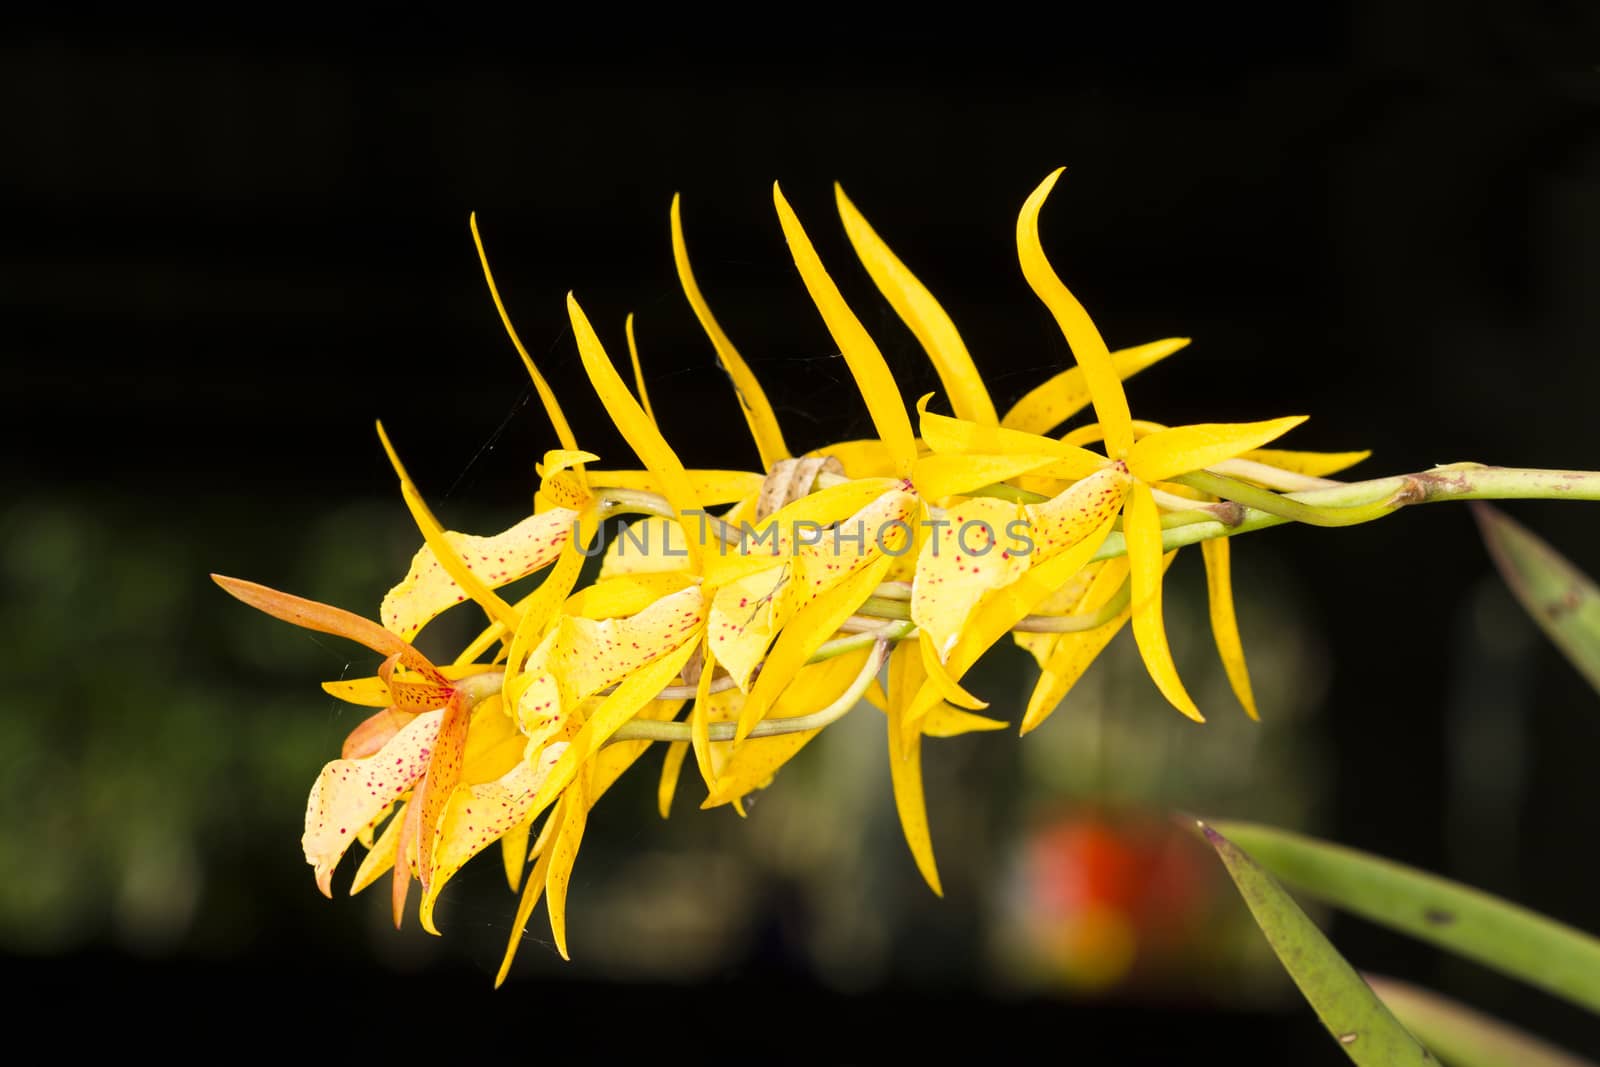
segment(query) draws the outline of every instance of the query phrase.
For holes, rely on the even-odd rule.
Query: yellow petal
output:
[[[944,416],[928,410],[930,394],[921,398],[917,405],[922,438],[934,453],[1043,455],[1050,456],[1059,469],[1059,476],[1078,478],[1086,476],[1107,465],[1107,457],[1046,436]]]
[[[1113,525],[1129,479],[1120,465],[1104,469],[1076,484],[1055,504],[1063,517],[1047,553],[1043,546],[1036,548],[1028,571],[1020,579],[989,592],[971,612],[967,625],[943,659],[951,677],[959,680],[979,657],[1047,597],[1070,581],[1088,563]],[[915,728],[943,696],[931,680],[924,683],[906,713],[908,728]],[[1078,533],[1068,533],[1075,521]]]
[[[776,462],[791,457],[772,408],[757,379],[715,319],[694,278],[688,258],[682,227],[679,196],[675,194],[671,206],[671,231],[675,266],[683,290],[702,329],[712,343],[720,365],[729,376],[760,456],[763,469],[769,471]]]
[[[570,960],[566,939],[566,899],[572,872],[586,826],[591,800],[593,764],[586,764],[576,775],[568,792],[568,813],[554,841],[546,883],[546,903],[555,945],[563,959]]]
[[[953,644],[974,605],[987,591],[1015,580],[1029,568],[1029,558],[1016,534],[1027,532],[1027,523],[1020,505],[999,500],[971,499],[954,504],[942,517],[922,520],[926,536],[918,556],[909,614],[940,656]]]
[[[933,853],[924,797],[921,768],[921,732],[913,727],[908,730],[905,715],[920,683],[905,664],[919,656],[917,649],[908,642],[902,642],[891,654],[889,692],[890,702],[887,720],[890,772],[896,807],[904,835],[919,871],[935,894],[942,897],[942,890]],[[896,675],[896,658],[901,661],[898,679]],[[928,659],[924,656],[920,665],[926,666]]]
[[[1092,402],[1082,367],[1072,367],[1055,375],[1023,396],[1006,414],[1000,423],[1004,427],[1037,434],[1048,434]],[[1190,338],[1170,338],[1112,352],[1110,358],[1117,377],[1124,381],[1190,344]]]
[[[475,213],[470,216],[470,227],[490,293],[504,327],[527,370],[560,442],[564,449],[577,451],[576,440],[553,392],[524,347],[512,324],[493,277],[476,221]]]
[[[1183,686],[1172,659],[1165,632],[1161,608],[1162,559],[1161,531],[1157,507],[1149,487],[1136,481],[1126,504],[1123,527],[1130,567],[1134,635],[1148,672],[1162,693],[1178,710],[1198,722],[1205,720]]]
[[[1054,455],[1037,454],[934,454],[921,457],[914,464],[912,478],[918,493],[926,500],[933,502],[952,496],[967,494],[1049,466],[1059,460]],[[1102,465],[1107,461],[1102,457],[1100,461]]]
[[[1067,490],[1045,502],[1025,506],[1023,510],[1028,521],[1029,561],[1034,568],[1081,543],[1086,534],[1098,526],[1106,514],[1113,513],[1125,497],[1130,481],[1126,471],[1118,467],[1111,467],[1076,483]]]
[[[449,546],[449,555],[461,562],[480,584],[492,590],[530,575],[554,561],[568,541],[579,513],[561,507],[525,519],[501,533],[487,538],[443,530],[442,537]],[[406,577],[386,594],[379,613],[386,628],[409,641],[426,623],[468,597],[430,545],[425,543],[415,554]]]
[[[735,502],[758,493],[763,481],[763,475],[748,471],[689,469],[686,473],[694,493],[701,505],[708,508]],[[663,490],[661,481],[648,471],[636,470],[590,470],[589,479],[598,494],[603,488],[628,489],[660,494]]]
[[[875,284],[921,344],[930,359],[957,415],[978,423],[995,424],[998,416],[987,390],[953,322],[934,297],[884,243],[836,183],[836,202],[848,237]]]
[[[949,673],[940,661],[939,655],[929,634],[921,633],[917,641],[927,680],[932,683],[943,700],[962,708],[978,710],[988,707],[988,703],[976,697],[962,687]]]
[[[690,747],[688,742],[678,741],[668,745],[662,768],[657,794],[658,811],[663,819],[669,818],[672,803],[681,774],[681,769]]]
[[[895,474],[908,475],[918,452],[904,402],[878,347],[846,303],[823,266],[800,223],[775,182],[773,192],[779,219],[799,273],[833,340],[838,345],[870,413],[874,426],[895,460]]]
[[[874,438],[839,442],[807,452],[806,457],[831,457],[837,459],[851,478],[890,478],[896,475],[895,459],[881,440]]]
[[[1084,307],[1059,279],[1043,252],[1038,229],[1038,216],[1044,202],[1064,169],[1060,168],[1047,177],[1028,198],[1020,212],[1017,224],[1017,244],[1022,271],[1031,288],[1053,315],[1081,369],[1096,412],[1096,421],[1105,427],[1109,455],[1116,459],[1124,456],[1133,442],[1130,415],[1126,397],[1104,341]]]
[[[692,576],[681,570],[656,573],[634,573],[604,578],[568,597],[563,611],[567,614],[596,620],[636,614],[663,597],[682,590],[693,582]]]
[[[513,893],[519,889],[528,857],[529,845],[532,823],[528,821],[522,823],[508,831],[500,838],[502,860],[509,888]]]
[[[820,732],[821,728],[749,739],[737,746],[719,769],[715,783],[702,807],[709,808],[737,802],[752,791],[766,787],[777,772]],[[813,713],[844,697],[857,682],[871,655],[871,649],[863,649],[800,668],[772,708],[772,718],[787,718]],[[732,746],[718,745],[725,750]]]
[[[890,554],[880,554],[863,565],[850,576],[813,600],[791,618],[774,643],[742,709],[735,737],[735,744],[742,744],[753,727],[763,718],[778,696],[821,644],[833,635],[875,589],[894,560]]]
[[[433,911],[441,891],[466,862],[500,838],[522,828],[522,840],[536,813],[534,805],[539,790],[568,745],[559,742],[544,747],[532,760],[520,759],[498,779],[457,788],[447,802],[432,840],[433,879],[425,889],[420,907],[420,921],[425,930],[434,931]],[[525,852],[518,860],[525,861]]]
[[[795,500],[758,522],[739,521],[741,544],[734,546],[720,546],[705,557],[705,580],[709,585],[723,586],[747,575],[779,565],[799,554],[799,539],[848,519],[892,491],[899,489],[901,483],[894,479],[868,478],[850,481],[818,490]]]
[[[1253,449],[1241,457],[1309,477],[1324,477],[1344,470],[1361,462],[1370,457],[1371,450],[1329,453],[1265,449]]]
[[[418,716],[401,730],[373,756],[355,760],[338,759],[326,764],[314,783],[308,797],[302,846],[308,863],[312,864],[318,888],[331,897],[331,873],[360,831],[382,811],[414,786],[426,771],[445,713],[442,709]]]
[[[443,529],[426,505],[400,460],[380,421],[377,428],[381,443],[401,484],[402,495],[426,543],[439,563],[464,594],[480,605],[491,619],[513,628],[519,619],[518,614],[486,585],[464,562],[446,537]]]
[[[1206,570],[1210,621],[1225,672],[1238,699],[1252,719],[1259,719],[1237,623],[1232,589],[1230,541],[1224,537],[1201,542]]]
[[[793,564],[781,567],[773,567],[733,581],[717,590],[709,616],[710,650],[741,689],[748,689],[750,680],[780,629],[793,614],[789,593]]]
[[[611,743],[602,748],[594,759],[594,778],[591,800],[591,806],[599,801],[611,787],[654,743],[646,740],[637,740]],[[647,720],[666,721],[675,719],[686,701],[680,699],[650,700],[634,716],[635,720]]]
[[[500,987],[508,975],[532,912],[545,890],[553,849],[547,847],[539,851],[538,859],[523,888],[504,955],[494,983],[496,988]],[[558,834],[566,819],[566,804],[561,804],[551,814],[546,826],[556,825]]]
[[[690,634],[683,644],[656,661],[634,670],[599,702],[547,778],[534,802],[534,811],[541,810],[572,782],[578,769],[594,757],[615,731],[654,699],[659,692],[672,682],[696,647],[695,634]]]
[[[382,677],[372,676],[353,679],[342,679],[321,683],[324,691],[339,700],[359,706],[372,707],[385,707],[393,703],[388,684]],[[439,667],[439,673],[446,679],[453,681],[483,672],[485,668],[479,664]],[[404,677],[418,677],[412,673]],[[419,710],[433,710],[431,707]]]
[[[1106,624],[1092,630],[1052,635],[1040,665],[1041,673],[1031,693],[1021,726],[1021,733],[1025,735],[1038,727],[1052,714],[1083,674],[1126,623],[1132,608],[1123,611]],[[1078,612],[1093,612],[1106,604],[1121,589],[1130,569],[1124,556],[1105,561],[1077,607]]]
[[[611,419],[645,467],[660,481],[662,491],[688,538],[687,548],[692,566],[698,567],[700,547],[696,532],[700,503],[683,466],[660,432],[629,392],[575,298],[570,292],[567,297],[567,307],[581,358],[590,381]]]
[[[625,332],[638,398],[646,416],[653,425],[657,423],[648,395],[636,341],[634,325],[635,316],[630,311],[625,320]]]
[[[600,573],[602,579],[628,575],[667,574],[677,572],[689,577],[690,558],[683,526],[677,521],[655,516],[647,516],[628,523],[621,528],[605,550]]]
[[[940,703],[927,712],[921,722],[921,730],[924,736],[946,738],[958,736],[973,732],[985,732],[1003,729],[1009,724],[1005,721],[979,715]]]
[[[688,655],[691,639],[697,637],[705,618],[706,605],[701,589],[691,586],[660,599],[633,616],[599,621],[563,615],[529,658],[526,671],[516,679],[519,689],[507,682],[507,699],[514,699],[520,729],[532,741],[547,737],[567,719],[582,700],[619,681],[618,693],[645,667],[665,657],[680,668]],[[646,697],[651,697],[671,682],[671,673]]]
[[[349,893],[353,896],[370,886],[385,873],[391,870],[396,860],[401,828],[409,815],[405,805],[399,805],[382,833],[364,858],[355,875]]]
[[[708,790],[713,788],[716,778],[709,735],[709,724],[711,720],[712,696],[710,688],[714,672],[718,662],[708,640],[702,647],[703,660],[691,714],[691,738],[698,769]]]
[[[560,616],[559,609],[569,596],[580,575],[585,562],[587,549],[600,527],[590,512],[579,517],[560,555],[540,584],[520,605],[521,618],[513,628],[513,635],[507,649],[505,684],[508,691],[524,669],[529,652],[544,638]]]
[[[1129,468],[1135,476],[1149,483],[1164,481],[1185,473],[1201,470],[1225,459],[1233,458],[1273,440],[1306,421],[1306,416],[1293,416],[1259,422],[1234,424],[1195,424],[1171,428],[1142,438],[1134,444],[1128,455]]]

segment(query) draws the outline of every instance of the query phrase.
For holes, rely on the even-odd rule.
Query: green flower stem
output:
[[[1227,500],[1309,525],[1331,527],[1354,525],[1380,518],[1395,510],[1383,501],[1347,506],[1317,506],[1208,471],[1199,471],[1177,477],[1174,481]],[[1200,506],[1194,510],[1206,510]]]
[[[907,638],[916,632],[914,624],[908,621],[891,622],[876,630],[831,639],[821,644],[808,660],[808,664],[819,662],[869,646],[879,639],[894,642]]]
[[[887,655],[889,641],[882,635],[873,635],[873,650],[849,688],[834,701],[818,711],[804,715],[762,720],[747,736],[757,738],[820,729],[840,719],[857,705],[881,667]],[[607,743],[641,740],[658,741],[692,741],[689,722],[633,719],[626,723],[611,735]],[[738,725],[734,722],[708,723],[711,741],[732,741]]]
[[[885,598],[874,595],[867,598],[857,610],[856,614],[877,618],[898,619],[910,619],[910,602],[905,600]]]
[[[1600,501],[1600,472],[1500,468],[1458,463],[1418,473],[1339,485],[1331,488],[1288,494],[1277,500],[1291,500],[1321,508],[1379,506],[1363,521],[1380,518],[1409,505],[1449,500],[1532,499]],[[1214,520],[1185,522],[1163,530],[1163,549],[1167,551],[1206,540],[1260,530],[1290,522],[1288,517],[1247,506],[1240,524],[1230,527]],[[1101,560],[1127,554],[1122,534],[1113,531],[1092,559]]]

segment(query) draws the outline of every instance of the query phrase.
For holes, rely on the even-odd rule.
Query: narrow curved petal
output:
[[[980,710],[989,707],[988,703],[972,695],[955,680],[944,666],[930,636],[922,632],[917,641],[926,677],[934,686],[944,701],[963,709]]]
[[[1226,538],[1217,538],[1201,542],[1206,570],[1210,621],[1220,656],[1232,689],[1251,718],[1259,720],[1237,622],[1232,588],[1230,540]]]
[[[1107,457],[1053,438],[998,426],[980,424],[931,412],[927,409],[932,393],[920,398],[917,407],[922,438],[934,453],[1048,455],[1059,465],[1062,476],[1085,477],[1108,464]]]
[[[1084,307],[1059,279],[1044,253],[1038,230],[1038,215],[1046,199],[1065,168],[1060,168],[1047,177],[1026,200],[1018,218],[1016,236],[1021,267],[1028,284],[1054,317],[1084,375],[1099,423],[1106,428],[1109,455],[1115,458],[1123,457],[1133,442],[1130,414],[1125,394],[1105,342]]]
[[[689,752],[690,746],[688,742],[679,741],[668,744],[664,759],[657,792],[657,800],[658,812],[663,819],[669,818],[672,804],[681,774],[682,766]]]
[[[568,293],[567,308],[581,358],[590,381],[612,421],[643,464],[660,482],[662,490],[678,521],[684,526],[691,565],[697,566],[700,555],[699,539],[696,535],[697,519],[701,506],[686,471],[673,450],[627,389],[574,296]]]
[[[383,832],[374,843],[358,868],[348,893],[353,896],[367,888],[392,869],[396,860],[401,829],[408,818],[407,804],[401,804],[394,812]]]
[[[1204,469],[1223,460],[1236,457],[1280,437],[1306,420],[1306,416],[1292,416],[1252,423],[1224,424],[1193,424],[1166,429],[1140,438],[1128,453],[1128,465],[1134,475],[1148,483],[1164,481],[1182,474]]]
[[[958,417],[985,424],[994,424],[999,420],[992,400],[955,325],[936,299],[894,253],[889,249],[836,183],[836,201],[847,236],[875,284],[927,353]]]
[[[537,860],[524,885],[501,964],[494,982],[495,988],[499,988],[507,977],[533,911],[545,889],[551,864],[553,849],[547,846],[539,851]],[[556,826],[558,835],[566,820],[566,804],[562,804],[551,814],[545,830],[540,832],[542,840],[550,826]]]
[[[1253,449],[1241,457],[1309,477],[1323,477],[1340,472],[1361,462],[1370,457],[1370,450],[1329,453],[1267,449]]]
[[[470,227],[487,285],[503,326],[525,366],[560,442],[563,448],[577,451],[576,439],[553,391],[539,371],[516,333],[495,282],[477,224],[474,212],[470,217]]]
[[[445,536],[445,532],[424,501],[408,474],[380,421],[376,426],[381,443],[400,482],[403,498],[427,545],[440,565],[466,596],[474,600],[491,619],[509,627],[516,626],[520,616],[471,571]]]
[[[1150,489],[1141,482],[1135,482],[1124,512],[1124,531],[1130,568],[1134,635],[1147,670],[1157,687],[1173,706],[1195,721],[1203,722],[1204,718],[1183,686],[1173,662],[1164,627],[1161,605],[1163,558],[1159,513]]]
[[[430,678],[443,678],[431,662],[406,641],[374,622],[342,609],[283,592],[252,582],[212,573],[212,580],[229,594],[244,603],[274,617],[300,627],[345,638],[387,656],[396,658],[399,663]]]
[[[639,402],[646,416],[653,425],[657,422],[648,394],[637,345],[634,326],[635,316],[630,311],[625,320],[625,334]]]
[[[763,469],[769,471],[776,462],[791,457],[772,407],[755,376],[719,325],[702,294],[691,270],[682,228],[679,196],[675,194],[671,206],[671,231],[675,266],[682,288],[701,327],[712,344],[720,365],[732,381],[739,403],[759,453]]]
[[[1001,425],[1008,428],[1038,434],[1048,434],[1092,402],[1082,367],[1072,367],[1055,375],[1023,396],[1002,418]],[[1190,338],[1170,338],[1112,352],[1110,356],[1113,368],[1120,380],[1126,380],[1187,346]]]
[[[877,346],[843,298],[823,266],[800,223],[775,182],[773,191],[775,206],[792,255],[802,279],[829,332],[844,357],[879,435],[894,456],[897,475],[908,475],[918,452],[903,398]]]
[[[936,895],[943,896],[933,851],[925,801],[920,757],[922,736],[920,729],[906,727],[906,711],[922,683],[921,670],[930,661],[908,642],[903,642],[891,653],[889,669],[889,708],[886,716],[891,780],[897,812],[904,836],[920,873]]]

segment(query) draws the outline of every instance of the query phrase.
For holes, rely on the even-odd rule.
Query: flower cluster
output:
[[[234,597],[294,624],[352,639],[387,657],[374,677],[325,684],[335,697],[373,709],[315,781],[308,802],[303,846],[322,892],[353,842],[366,847],[352,893],[391,873],[397,924],[414,878],[421,883],[420,923],[432,932],[438,894],[468,859],[498,842],[512,889],[523,888],[501,979],[541,895],[563,957],[567,887],[591,807],[654,740],[668,743],[659,798],[665,815],[690,752],[708,791],[703,807],[740,806],[821,730],[866,698],[885,714],[894,796],[911,854],[930,886],[939,892],[919,769],[922,740],[1004,727],[961,682],[985,651],[1011,634],[1042,669],[1020,724],[1024,733],[1041,725],[1114,635],[1129,621],[1150,677],[1178,711],[1202,719],[1173,666],[1161,614],[1165,527],[1239,522],[1239,501],[1312,486],[1366,453],[1318,454],[1264,449],[1303,418],[1167,427],[1132,419],[1121,381],[1187,345],[1177,338],[1113,352],[1043,254],[1037,220],[1059,170],[1027,197],[1016,225],[1025,280],[1057,321],[1076,360],[1000,415],[952,321],[839,190],[836,202],[849,240],[874,283],[921,343],[938,374],[951,414],[935,413],[932,393],[916,403],[917,427],[878,349],[829,276],[780,190],[774,204],[799,273],[865,400],[877,436],[793,454],[756,377],[715,320],[690,268],[677,199],[671,213],[674,259],[684,292],[735,392],[761,461],[759,471],[687,469],[656,427],[628,322],[635,391],[628,387],[575,299],[566,302],[586,376],[641,466],[606,470],[580,446],[555,396],[512,329],[484,256],[489,289],[551,421],[559,447],[544,454],[533,514],[494,537],[446,531],[432,514],[379,426],[379,432],[424,542],[405,577],[383,598],[378,622],[234,578],[215,579]],[[1237,697],[1252,717],[1256,713],[1234,615],[1225,536],[1202,540],[1216,644]],[[488,616],[484,630],[449,664],[433,664],[411,642],[432,619],[470,600]],[[536,585],[513,604],[496,591],[542,572]],[[1053,432],[1090,404],[1096,421],[1057,438]],[[597,579],[579,587],[585,557],[603,555]],[[609,543],[600,536],[615,516],[631,517]]]

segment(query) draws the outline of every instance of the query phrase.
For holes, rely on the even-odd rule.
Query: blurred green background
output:
[[[926,892],[898,835],[877,714],[862,709],[813,744],[741,820],[727,809],[701,814],[690,774],[667,823],[654,812],[660,752],[650,752],[596,811],[571,891],[571,965],[559,961],[538,912],[508,990],[485,998],[516,906],[492,858],[472,864],[445,896],[442,940],[388,926],[383,899],[317,896],[298,844],[306,788],[358,717],[315,684],[372,670],[365,651],[258,617],[220,594],[205,574],[232,573],[370,614],[417,545],[370,428],[382,416],[435,508],[453,528],[492,533],[526,514],[535,458],[554,443],[482,288],[465,221],[476,208],[518,325],[594,452],[625,455],[580,376],[560,298],[575,287],[616,355],[632,309],[662,425],[692,466],[753,464],[729,390],[673,282],[665,207],[680,189],[699,280],[801,448],[863,432],[867,418],[790,268],[768,195],[778,177],[911,397],[936,387],[911,338],[854,267],[830,211],[834,178],[947,305],[1003,403],[1059,368],[1068,353],[1015,270],[1010,231],[1020,199],[1055,164],[1071,165],[1047,215],[1046,244],[1114,346],[1182,334],[1196,344],[1129,388],[1136,415],[1171,422],[1311,414],[1300,448],[1374,448],[1373,476],[1462,459],[1597,469],[1595,259],[1600,217],[1600,80],[1559,62],[1570,37],[1503,4],[1445,34],[1483,72],[1445,78],[1392,72],[1440,29],[1352,4],[1284,52],[1228,42],[1248,63],[1119,68],[1085,47],[987,37],[954,27],[740,49],[680,29],[579,47],[558,33],[517,41],[411,25],[317,39],[281,31],[27,26],[0,45],[6,113],[8,426],[0,620],[11,676],[0,717],[0,960],[24,988],[60,1004],[100,994],[206,1003],[213,1023],[290,999],[329,1019],[418,995],[453,1007],[638,1021],[608,1038],[638,1048],[710,1005],[764,1035],[777,1003],[811,1021],[792,1039],[824,1060],[853,1058],[835,1040],[855,1025],[897,1018],[896,1037],[937,1052],[971,1036],[1074,1034],[1083,1048],[1157,1062],[1247,1039],[1296,1062],[1343,1062],[1286,983],[1212,859],[1170,828],[1171,809],[1294,826],[1463,879],[1590,930],[1600,929],[1595,699],[1500,589],[1464,509],[1422,509],[1365,529],[1254,534],[1235,549],[1240,613],[1265,722],[1247,721],[1213,662],[1197,558],[1178,562],[1168,619],[1182,670],[1212,721],[1197,729],[1161,703],[1123,636],[1042,731],[930,742],[927,791],[946,899]],[[1355,921],[1322,915],[1355,965],[1419,980],[1582,1047],[1600,1036],[1574,1009]],[[1594,573],[1600,510],[1539,504],[1512,511]],[[1034,667],[1007,647],[973,681],[1002,717],[1018,718]],[[1156,43],[1179,53],[1192,26],[1170,25]]]

